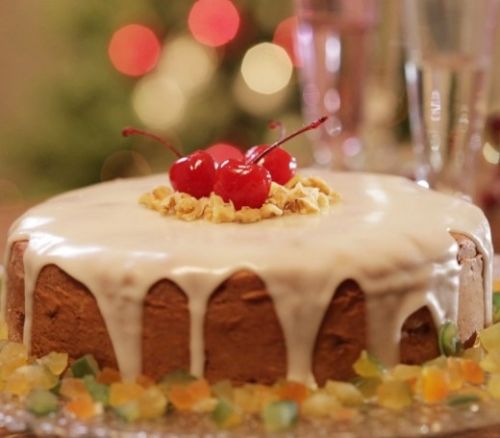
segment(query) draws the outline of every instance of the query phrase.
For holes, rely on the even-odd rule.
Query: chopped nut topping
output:
[[[241,223],[250,223],[291,214],[316,214],[327,209],[330,205],[339,201],[341,197],[331,189],[321,178],[296,176],[284,186],[272,182],[268,200],[259,208],[244,207],[237,211],[231,202],[224,202],[221,197],[213,193],[208,197],[197,199],[186,193],[175,192],[170,187],[164,186],[157,187],[151,192],[145,194],[140,197],[139,203],[164,215],[173,216],[181,220],[190,221],[202,219],[216,223],[236,222]]]

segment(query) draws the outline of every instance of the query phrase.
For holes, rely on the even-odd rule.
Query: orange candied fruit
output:
[[[66,378],[61,382],[60,394],[66,398],[70,400],[75,400],[83,397],[90,396],[85,385],[83,381],[78,379],[72,378]]]
[[[282,400],[287,400],[294,401],[298,404],[302,403],[306,400],[309,395],[309,390],[304,384],[297,382],[292,381],[288,381],[279,386],[277,390],[278,397]]]
[[[448,377],[446,371],[436,366],[424,367],[422,374],[422,396],[425,402],[430,403],[436,403],[445,399],[448,395],[450,390],[449,386]]]
[[[96,415],[96,408],[94,403],[90,395],[86,394],[87,395],[82,395],[74,399],[67,404],[66,407],[67,410],[72,413],[78,418],[83,420],[88,419]]]
[[[123,405],[130,402],[138,400],[143,394],[145,390],[143,387],[136,383],[130,382],[123,383],[113,383],[110,389],[109,402],[111,406],[118,406]]]
[[[211,393],[209,383],[204,379],[200,379],[185,385],[174,385],[170,391],[169,396],[170,400],[176,408],[182,411],[190,410],[195,404],[210,397]]]
[[[101,384],[111,385],[111,384],[120,382],[122,378],[120,372],[115,369],[105,367],[97,374],[96,381]]]
[[[485,379],[485,375],[483,370],[481,368],[478,363],[471,359],[462,359],[461,363],[462,371],[465,380],[470,383],[479,385],[484,383]]]

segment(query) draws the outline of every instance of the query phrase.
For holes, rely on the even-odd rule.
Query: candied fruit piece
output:
[[[216,397],[220,399],[224,399],[229,401],[233,400],[233,388],[232,383],[228,380],[224,380],[218,382],[213,385],[212,386],[212,392]]]
[[[72,376],[76,378],[81,378],[87,375],[91,375],[96,376],[99,370],[99,367],[96,360],[91,354],[88,354],[78,359],[72,364],[70,368],[72,373]]]
[[[487,385],[487,390],[490,395],[494,398],[498,400],[500,400],[500,374],[492,374],[489,379]]]
[[[49,391],[42,389],[35,389],[27,396],[26,403],[26,409],[30,412],[36,416],[45,416],[49,414],[57,411],[59,406],[58,399],[54,394]]]
[[[205,379],[199,379],[187,384],[174,384],[171,389],[169,395],[170,400],[177,410],[190,410],[197,403],[204,399],[209,398],[211,394],[210,387]]]
[[[126,382],[124,383],[113,383],[110,388],[109,399],[109,404],[112,406],[118,406],[126,404],[132,401],[138,400],[143,394],[145,390],[144,388],[136,383],[130,382]]]
[[[84,420],[88,419],[96,415],[98,412],[94,403],[90,395],[86,394],[87,395],[82,395],[76,398],[71,400],[65,407],[68,411],[72,413],[78,418]]]
[[[150,387],[146,389],[139,399],[138,403],[140,414],[141,419],[152,419],[160,417],[165,414],[167,405],[167,399],[160,389],[154,386],[150,386]]]
[[[445,323],[440,326],[438,336],[438,342],[440,351],[442,355],[447,356],[456,356],[462,349],[462,345],[458,333],[457,325],[450,321],[446,321]]]
[[[450,390],[455,391],[459,389],[463,386],[465,380],[462,365],[462,359],[457,358],[453,357],[449,357],[447,360],[447,371],[449,387]]]
[[[363,403],[363,395],[357,387],[351,383],[338,381],[327,381],[324,389],[327,393],[335,396],[343,405],[348,406],[358,406]]]
[[[102,403],[105,407],[109,402],[109,398],[110,388],[108,385],[102,384],[97,382],[95,376],[88,375],[83,378],[84,385],[94,401]]]
[[[415,365],[397,364],[391,371],[391,375],[393,379],[406,382],[410,384],[413,387],[415,383],[420,376],[422,370],[422,366]]]
[[[63,353],[52,352],[47,355],[37,360],[39,363],[47,367],[53,375],[60,376],[64,372],[68,365],[68,353]]]
[[[113,383],[117,383],[121,381],[122,380],[121,375],[119,371],[111,368],[105,367],[97,374],[96,381],[101,384],[111,385]]]
[[[479,343],[478,341],[473,347],[467,349],[462,353],[462,357],[466,359],[470,359],[475,361],[479,363],[483,358],[484,356],[484,352]]]
[[[211,416],[212,419],[219,428],[228,429],[235,427],[241,424],[243,417],[241,412],[239,408],[225,398],[219,400]]]
[[[356,362],[353,364],[353,368],[356,373],[361,377],[368,378],[372,378],[381,377],[383,372],[383,368],[378,360],[376,359],[367,352],[363,350]]]
[[[177,370],[166,375],[161,379],[160,384],[168,389],[175,385],[187,385],[197,380],[197,378],[192,375],[188,372],[184,370]]]
[[[356,378],[353,383],[357,389],[361,392],[364,398],[369,399],[375,396],[377,389],[381,382],[381,378]]]
[[[409,406],[412,404],[412,396],[409,384],[400,380],[387,380],[380,384],[377,389],[377,400],[380,405],[386,408],[394,410],[400,410]]]
[[[421,378],[421,388],[423,400],[428,403],[435,403],[443,400],[449,395],[449,389],[448,376],[445,370],[442,369],[435,366],[426,366],[423,370]]]
[[[140,410],[138,401],[132,401],[125,404],[113,407],[113,411],[117,414],[118,417],[127,422],[134,422],[140,418]]]
[[[0,351],[0,371],[2,376],[5,377],[12,373],[16,369],[27,364],[28,362],[28,353],[27,349],[23,344],[11,342],[7,342]]]
[[[273,432],[283,431],[291,428],[298,422],[298,405],[294,401],[286,400],[281,400],[269,404],[262,410],[261,415],[266,430]]]
[[[485,378],[484,372],[481,368],[478,363],[470,359],[462,359],[461,362],[462,372],[465,380],[470,383],[479,385],[483,383]]]
[[[278,396],[281,400],[290,400],[300,404],[307,398],[309,394],[309,390],[304,384],[297,382],[292,381],[288,381],[278,386],[277,390]]]
[[[52,374],[46,367],[34,364],[35,365],[26,365],[16,369],[7,379],[5,383],[5,391],[17,395],[25,395],[33,389],[44,389],[48,390],[54,387],[57,383],[57,377]]]
[[[72,400],[89,395],[89,394],[84,382],[81,380],[73,378],[66,378],[62,381],[61,386],[59,391],[60,395],[70,400]]]
[[[479,364],[482,369],[487,372],[494,373],[500,373],[500,350],[494,350],[483,357]]]
[[[249,384],[242,387],[234,388],[234,403],[239,406],[247,413],[259,413],[266,405],[278,400],[278,396],[272,388],[263,385]]]
[[[340,403],[335,396],[332,395],[323,390],[320,390],[310,395],[301,406],[301,411],[305,416],[318,417],[322,417],[333,416],[338,409],[342,408]]]
[[[498,323],[479,331],[479,338],[482,346],[487,352],[491,352],[495,350],[500,350],[500,323]]]

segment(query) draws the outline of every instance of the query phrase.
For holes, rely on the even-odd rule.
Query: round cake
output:
[[[354,375],[352,366],[364,348],[386,365],[421,363],[439,355],[437,332],[445,321],[456,322],[462,342],[472,341],[475,332],[491,322],[491,291],[492,249],[489,226],[481,210],[462,200],[428,190],[400,177],[305,169],[300,174],[321,177],[340,195],[340,200],[319,214],[284,216],[249,224],[185,221],[147,209],[138,202],[142,194],[167,181],[164,175],[108,182],[60,195],[31,209],[14,224],[8,236],[7,278],[2,305],[11,340],[27,343],[36,357],[52,351],[66,351],[72,360],[91,352],[101,365],[119,369],[126,379],[143,373],[155,378],[180,368],[213,381],[229,379],[235,383],[271,383],[281,378],[320,385],[329,379],[349,379]]]

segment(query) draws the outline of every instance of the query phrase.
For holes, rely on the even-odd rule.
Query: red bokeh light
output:
[[[113,35],[109,44],[108,53],[112,64],[118,71],[126,75],[133,76],[141,76],[152,70],[157,64],[161,48],[159,40],[153,31],[145,26],[137,24],[129,24],[118,29]]]
[[[192,7],[189,14],[188,23],[189,28],[195,39],[208,46],[217,47],[225,44],[232,40],[236,35],[238,31],[240,23],[240,17],[237,9],[233,3],[229,0],[197,0]]]
[[[287,18],[280,22],[275,31],[273,39],[273,43],[282,47],[288,54],[292,62],[295,66],[300,67],[300,61],[296,55],[295,44],[295,36],[298,25],[298,20],[296,16],[292,16]]]
[[[244,155],[242,151],[235,146],[227,143],[220,142],[212,145],[207,148],[206,152],[210,154],[214,160],[217,165],[220,165],[224,161],[228,159],[244,160]]]

